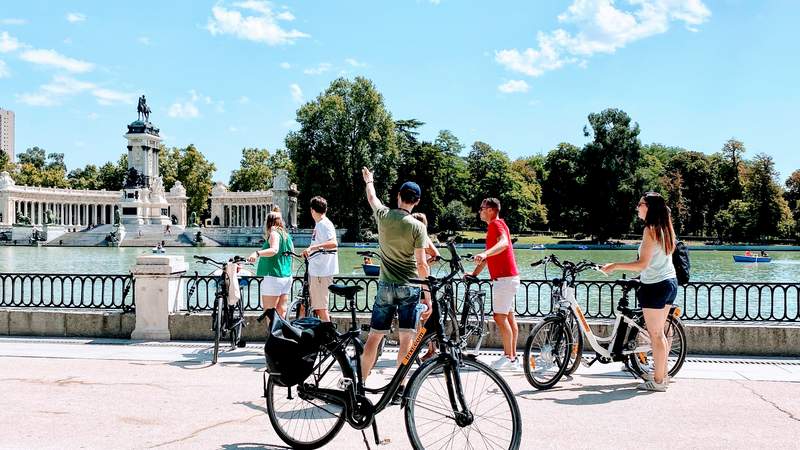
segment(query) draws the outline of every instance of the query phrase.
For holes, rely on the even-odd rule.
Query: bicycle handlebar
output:
[[[338,250],[318,249],[313,252],[307,256],[304,257],[302,254],[298,254],[292,251],[286,251],[281,254],[284,256],[292,256],[299,259],[309,259],[314,256],[320,254],[336,254]]]

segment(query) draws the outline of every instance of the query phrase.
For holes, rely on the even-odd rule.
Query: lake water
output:
[[[128,274],[138,255],[151,254],[150,249],[138,248],[74,247],[68,248],[50,247],[0,247],[0,273],[55,273]],[[796,283],[800,278],[800,252],[771,252],[772,262],[759,264],[733,263],[732,251],[690,251],[692,267],[691,275],[692,281],[749,282],[783,282]],[[632,261],[636,255],[635,250],[514,250],[523,279],[545,279],[543,267],[531,268],[529,264],[552,252],[560,258],[576,261],[584,258],[599,263],[618,261]],[[214,247],[203,248],[181,247],[167,249],[167,255],[183,255],[189,266],[189,272],[198,271],[202,274],[211,271],[194,260],[191,255],[204,255],[217,259],[238,255],[247,256],[254,248]],[[359,249],[342,247],[339,251],[340,275],[363,275],[361,268],[361,258],[356,253]],[[601,273],[587,272],[580,276],[580,280],[607,279]],[[459,249],[460,253],[477,253],[476,249]],[[465,262],[466,270],[471,270],[475,265]],[[556,274],[548,270],[548,279]]]

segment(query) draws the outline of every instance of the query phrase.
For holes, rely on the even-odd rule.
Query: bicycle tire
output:
[[[215,300],[214,313],[212,313],[213,322],[212,326],[214,330],[214,342],[212,358],[212,364],[216,364],[218,360],[220,338],[222,333],[222,323],[224,302],[222,298],[216,296]]]
[[[293,448],[306,449],[315,449],[326,445],[338,434],[345,422],[345,408],[338,404],[329,410],[319,407],[323,412],[331,416],[328,421],[331,425],[322,435],[309,440],[302,440],[298,437],[289,434],[298,432],[300,428],[294,420],[308,419],[308,404],[321,401],[317,399],[304,400],[300,398],[297,392],[298,386],[286,387],[277,384],[278,376],[270,374],[265,390],[265,398],[267,410],[267,414],[273,429],[283,442]],[[317,362],[332,355],[334,359],[332,364],[337,366],[330,369],[338,369],[338,373],[334,370],[332,379],[326,379],[323,386],[323,381],[312,378],[313,384],[323,387],[338,389],[338,380],[342,378],[344,365],[350,363],[338,353],[325,353],[325,356],[320,356]],[[293,403],[289,406],[292,410],[284,412],[280,402],[276,403],[280,399],[276,391],[293,390],[293,399],[284,399]],[[283,415],[289,415],[289,423],[294,424],[286,430],[282,424]],[[312,418],[315,431],[319,431],[321,422],[326,419]],[[337,414],[332,411],[336,408],[342,408]],[[308,376],[315,377],[319,370]],[[298,405],[301,407],[294,410],[294,405]],[[303,382],[308,384],[308,378]],[[332,373],[326,370],[326,374]]]
[[[561,378],[567,370],[571,346],[571,337],[565,319],[561,317],[548,317],[534,327],[526,341],[523,363],[524,372],[529,383],[539,390],[545,390],[553,387]],[[553,367],[557,370],[550,372],[551,376],[538,378],[536,374]],[[541,343],[539,335],[543,333],[547,334],[542,336],[545,340]]]
[[[686,337],[685,330],[681,320],[671,315],[667,319],[668,326],[665,327],[668,333],[672,332],[672,342],[669,342],[668,364],[667,373],[669,377],[674,377],[680,370],[685,360],[687,352]],[[628,365],[635,374],[640,377],[649,371],[652,360],[652,350],[649,352],[639,352],[629,355],[628,360]],[[639,330],[634,328],[629,338],[640,342],[638,338],[640,334]],[[641,326],[646,329],[646,325],[643,317],[636,322]],[[651,341],[647,335],[646,342]],[[672,362],[669,358],[674,354]],[[676,342],[678,345],[677,350],[675,346]]]
[[[505,435],[498,435],[498,424],[508,423],[508,431],[507,448],[515,450],[520,448],[522,429],[522,419],[513,391],[498,373],[482,363],[471,359],[463,359],[461,366],[450,361],[431,360],[425,363],[414,376],[414,381],[406,390],[405,420],[407,434],[413,449],[421,449],[430,447],[432,443],[441,444],[441,438],[436,439],[435,433],[451,433],[451,439],[462,441],[446,443],[440,448],[479,448],[483,445],[489,448],[505,448]],[[458,377],[463,391],[463,396],[474,418],[473,422],[463,427],[452,421],[452,427],[446,425],[448,420],[454,420],[447,414],[454,415],[450,404],[448,392],[454,392],[455,388],[448,374],[448,368]],[[422,414],[436,412],[428,406],[434,404],[437,400],[442,403],[436,405],[442,412],[442,418],[429,420]],[[480,439],[482,425],[492,427],[491,434]],[[476,379],[482,375],[489,379],[483,382]],[[437,386],[442,388],[442,394],[434,391]],[[481,399],[477,398],[480,393],[486,394],[486,398]],[[430,392],[436,395],[424,395]],[[498,396],[498,390],[502,395]]]
[[[229,319],[234,325],[229,329],[229,333],[231,348],[236,348],[239,346],[239,342],[242,337],[242,332],[244,325],[244,317],[241,304],[240,302],[230,307],[230,314]]]
[[[572,342],[569,365],[564,375],[571,375],[576,372],[580,365],[583,351],[584,343],[583,333],[574,312],[570,311],[570,317],[568,320],[568,324],[570,328],[572,337]]]

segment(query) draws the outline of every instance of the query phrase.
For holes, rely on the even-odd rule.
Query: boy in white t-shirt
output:
[[[309,259],[309,288],[311,309],[315,311],[320,319],[324,321],[330,321],[328,310],[328,286],[333,283],[333,276],[338,273],[338,259],[337,254],[319,254]],[[323,197],[315,196],[310,201],[310,208],[311,214],[316,223],[312,236],[311,244],[302,254],[307,257],[319,249],[336,250],[338,246],[334,224],[326,217],[327,207],[327,202]]]

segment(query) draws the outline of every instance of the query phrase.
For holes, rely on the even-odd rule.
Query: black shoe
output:
[[[237,343],[237,347],[239,348],[243,348],[246,347],[246,341],[244,339],[240,339]]]
[[[393,396],[392,400],[391,401],[391,405],[400,405],[403,397],[405,388],[404,385],[400,385],[398,389]]]

